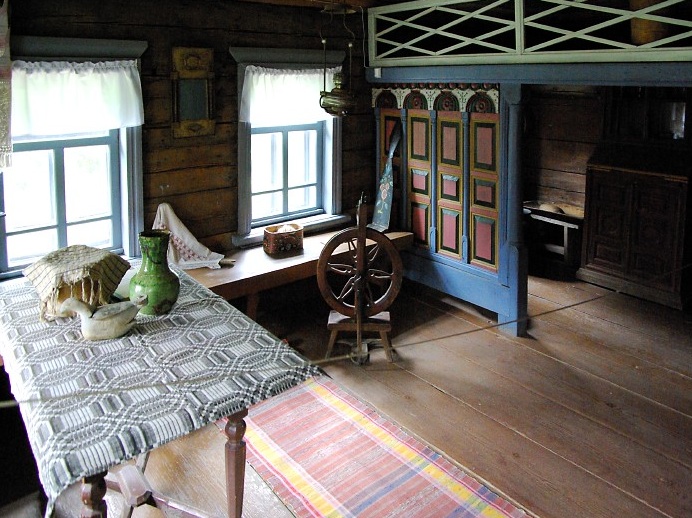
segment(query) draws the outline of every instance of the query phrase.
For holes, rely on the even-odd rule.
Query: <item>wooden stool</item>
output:
[[[362,332],[379,332],[380,337],[385,353],[387,359],[390,363],[394,361],[394,353],[389,336],[391,330],[390,315],[389,311],[383,311],[363,320],[362,327]],[[337,340],[338,333],[341,331],[357,332],[357,324],[355,319],[345,316],[332,309],[329,316],[327,327],[331,332],[326,354],[325,358],[329,358],[331,354],[333,347]]]

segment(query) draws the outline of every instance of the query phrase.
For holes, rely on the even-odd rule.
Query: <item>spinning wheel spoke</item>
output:
[[[356,268],[352,265],[327,263],[327,267],[329,271],[345,276],[354,276],[356,273]]]
[[[348,248],[349,252],[349,254],[354,264],[356,263],[357,253],[357,238],[353,238],[347,241]]]
[[[341,293],[336,297],[338,301],[344,302],[354,292],[356,277],[351,277],[346,283],[341,291]]]
[[[360,289],[362,317],[366,318],[385,310],[394,301],[401,287],[403,267],[399,254],[393,244],[385,235],[370,228],[349,228],[333,236],[324,247],[317,266],[317,279],[321,294],[331,308],[344,315],[356,318],[356,292]],[[359,256],[359,239],[367,249]]]
[[[379,245],[375,244],[372,248],[372,249],[369,250],[367,259],[369,263],[371,263],[375,261],[379,255],[380,249]]]
[[[368,282],[373,282],[377,283],[381,285],[389,281],[391,281],[394,275],[394,272],[388,272],[383,270],[375,269],[370,269],[368,272]]]

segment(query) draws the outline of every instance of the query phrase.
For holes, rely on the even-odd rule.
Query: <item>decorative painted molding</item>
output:
[[[500,100],[499,85],[493,84],[447,83],[449,84],[429,85],[386,85],[372,89],[371,103],[373,108],[409,109],[414,107],[423,109],[434,110],[441,108],[447,108],[452,104],[458,104],[459,111],[463,112],[472,111],[480,111],[490,113],[497,113]],[[457,99],[457,103],[451,103],[450,95]]]

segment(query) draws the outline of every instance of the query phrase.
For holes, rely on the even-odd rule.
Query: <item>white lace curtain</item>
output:
[[[140,76],[135,60],[75,63],[65,62],[36,62],[16,61],[12,62],[12,108],[11,125],[12,137],[33,136],[54,136],[107,130],[142,125],[144,120]]]
[[[309,123],[328,119],[332,117],[320,107],[320,92],[324,90],[324,69],[276,69],[251,65],[246,67],[240,109],[240,121],[248,122],[254,127],[280,126]],[[331,90],[334,86],[334,74],[339,71],[340,67],[326,69],[326,89]]]

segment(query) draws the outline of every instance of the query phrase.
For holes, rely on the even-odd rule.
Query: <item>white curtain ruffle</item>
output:
[[[76,63],[66,62],[36,62],[16,61],[12,62],[12,118],[11,129],[13,138],[27,136],[55,136],[108,130],[142,125],[144,121],[141,82],[136,60]]]
[[[324,90],[324,69],[278,69],[251,65],[246,67],[239,116],[241,121],[248,122],[254,127],[283,126],[309,123],[332,118],[320,106],[320,92]],[[334,74],[340,71],[340,67],[326,69],[326,90],[331,90],[334,86]]]

